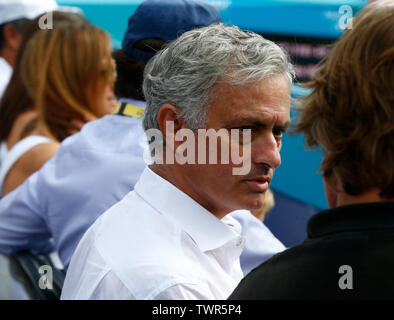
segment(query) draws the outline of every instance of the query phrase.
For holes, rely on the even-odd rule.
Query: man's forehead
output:
[[[209,118],[218,120],[223,124],[237,119],[241,120],[247,118],[253,118],[268,121],[272,118],[278,118],[274,121],[286,122],[290,119],[290,92],[288,83],[285,77],[281,75],[277,75],[256,82],[244,85],[236,85],[225,83],[217,83],[213,88],[211,99],[211,106],[209,114]]]
[[[246,120],[252,121],[253,119],[256,120],[266,121],[271,120],[277,122],[286,122],[290,120],[290,108],[291,104],[290,100],[290,96],[282,93],[277,95],[275,93],[270,96],[266,95],[263,99],[253,99],[249,98],[243,99],[239,97],[233,100],[233,108],[228,108],[228,112],[224,115],[223,119]]]
[[[218,82],[211,88],[211,98],[216,99],[221,98],[235,100],[249,100],[256,99],[268,101],[275,100],[280,101],[284,104],[290,103],[290,89],[289,84],[285,76],[280,74],[278,75],[274,75],[258,81],[241,85],[222,82]]]

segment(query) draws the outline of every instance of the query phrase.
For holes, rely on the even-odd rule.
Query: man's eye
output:
[[[274,128],[273,131],[274,136],[278,138],[281,138],[282,137],[284,132],[285,132],[285,130],[281,128]]]

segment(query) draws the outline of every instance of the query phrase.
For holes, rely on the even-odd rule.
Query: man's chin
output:
[[[261,194],[257,195],[255,194],[253,195],[248,195],[244,200],[243,198],[242,204],[239,204],[238,209],[235,210],[250,210],[248,211],[255,210],[259,210],[264,204],[265,194]]]

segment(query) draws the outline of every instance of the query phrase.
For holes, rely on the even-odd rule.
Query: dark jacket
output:
[[[307,226],[308,238],[301,244],[274,256],[252,271],[238,286],[232,294],[229,299],[394,299],[394,202],[380,202],[345,206],[320,212],[310,219]]]

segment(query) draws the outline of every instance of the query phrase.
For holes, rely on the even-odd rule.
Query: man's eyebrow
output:
[[[255,118],[251,117],[245,117],[247,118],[243,118],[235,119],[225,124],[228,127],[235,126],[239,126],[243,124],[250,124],[256,126],[264,127],[267,126],[267,122],[262,121],[264,120],[259,120]],[[285,123],[275,125],[275,127],[277,127],[281,128],[285,130],[289,127],[291,123],[290,121],[286,121]]]

